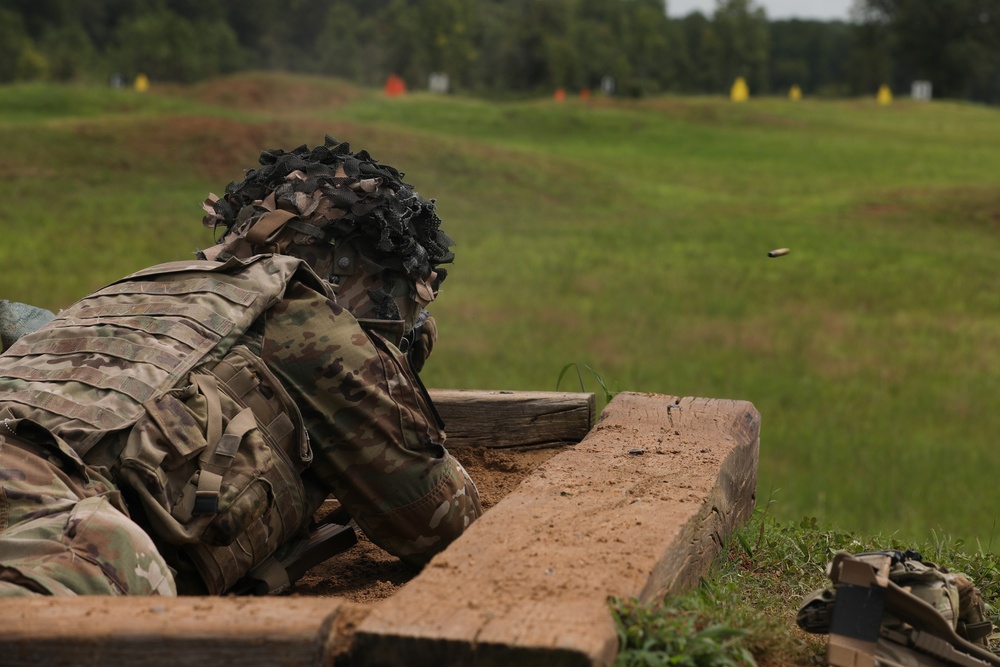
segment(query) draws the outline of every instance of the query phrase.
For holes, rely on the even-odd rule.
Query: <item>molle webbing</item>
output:
[[[279,299],[291,277],[302,267],[301,261],[291,258],[255,258],[246,261],[212,262],[175,262],[146,269],[111,285],[70,306],[44,328],[24,336],[0,357],[0,388],[3,400],[18,416],[32,418],[62,438],[82,456],[108,433],[131,426],[143,412],[142,404],[179,384],[198,365],[221,357],[263,311]]]
[[[49,370],[20,366],[4,370],[5,377],[41,382],[58,382],[75,381],[93,388],[112,390],[132,396],[141,402],[151,397],[156,392],[155,388],[129,375],[110,375],[89,367],[81,367],[70,369]]]
[[[223,478],[236,456],[244,436],[252,429],[258,426],[251,409],[246,408],[231,418],[224,432],[222,428],[222,415],[218,387],[211,376],[193,374],[192,378],[208,401],[206,445],[199,458],[200,464],[200,473],[191,510],[193,514],[218,514]]]
[[[120,476],[143,506],[153,532],[163,542],[180,547],[186,553],[211,594],[221,594],[272,555],[279,546],[304,531],[310,517],[306,494],[300,475],[312,457],[298,407],[263,362],[245,346],[238,343],[220,363],[199,365],[180,387],[146,402],[120,457]]]
[[[197,305],[162,301],[160,302],[132,302],[124,304],[114,304],[101,310],[85,307],[81,309],[81,317],[99,318],[131,316],[176,317],[199,324],[210,332],[222,336],[226,335],[232,331],[234,323],[210,309]]]
[[[211,292],[241,305],[248,306],[253,303],[257,295],[252,291],[230,284],[220,283],[216,280],[204,278],[199,278],[166,283],[144,282],[140,283],[128,282],[111,285],[97,292],[94,296],[118,294],[196,294],[206,292]]]
[[[122,426],[122,414],[94,405],[83,405],[49,392],[30,390],[22,390],[15,393],[5,394],[2,398],[6,404],[15,403],[65,419],[69,419],[83,424],[102,435],[109,431],[115,430]],[[33,413],[32,417],[34,421],[45,424]],[[82,457],[83,452],[74,447]]]
[[[171,339],[193,348],[199,348],[207,343],[205,335],[191,328],[189,324],[167,319],[160,319],[147,316],[132,317],[115,315],[115,324],[123,330],[131,330],[162,338]],[[70,321],[60,320],[54,323],[50,329],[50,336],[59,336],[60,327],[91,326],[104,324],[106,316],[100,317],[77,317]],[[218,331],[218,335],[225,335],[230,330]]]
[[[224,475],[235,458],[249,418],[259,431],[263,441],[276,455],[272,466],[257,473],[269,489],[268,510],[253,517],[230,544],[197,543],[187,546],[187,552],[202,576],[209,591],[215,594],[224,592],[267,558],[285,541],[303,530],[308,518],[305,496],[299,474],[313,458],[297,407],[275,378],[247,348],[237,345],[230,354],[205,375],[192,375],[203,395],[209,397],[209,405],[218,404],[220,391],[245,409],[229,421],[226,432],[219,437],[221,425],[210,409],[207,422],[208,442],[219,441],[215,447],[209,446],[201,453],[194,514],[211,506],[214,499],[219,499]]]
[[[194,545],[186,551],[202,578],[209,595],[220,595],[228,591],[254,568],[267,560],[276,551],[275,538],[262,517],[251,522],[232,544],[224,546],[213,546],[205,544]]]
[[[277,441],[284,441],[293,432],[294,427],[286,412],[275,413],[271,406],[260,393],[253,391],[259,387],[260,381],[249,368],[243,368],[238,371],[224,359],[212,372],[229,387],[235,398],[247,403],[259,420]]]
[[[159,346],[134,342],[125,338],[108,334],[114,331],[113,325],[108,325],[104,336],[97,338],[84,338],[89,333],[82,331],[75,332],[78,337],[55,340],[42,340],[33,343],[30,351],[31,355],[78,356],[82,353],[90,355],[101,355],[137,364],[148,364],[164,370],[175,368],[183,363],[181,359]],[[15,354],[22,349],[15,345]]]

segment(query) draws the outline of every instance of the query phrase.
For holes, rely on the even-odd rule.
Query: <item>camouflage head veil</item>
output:
[[[223,197],[212,195],[204,202],[204,225],[215,230],[223,228],[217,245],[199,252],[201,258],[224,260],[234,256],[244,258],[261,253],[281,253],[302,258],[336,289],[338,301],[360,318],[403,320],[410,328],[423,308],[434,298],[447,273],[440,265],[453,262],[452,240],[442,232],[434,201],[423,198],[402,180],[404,173],[374,160],[366,151],[352,152],[349,144],[327,136],[324,145],[310,149],[304,145],[289,152],[279,149],[262,151],[259,168],[248,170],[243,181],[228,184]]]

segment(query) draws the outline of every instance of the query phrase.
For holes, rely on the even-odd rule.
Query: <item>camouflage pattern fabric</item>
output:
[[[287,287],[255,323],[244,319],[221,339],[182,364],[185,369],[214,362],[235,344],[259,354],[299,409],[315,455],[306,477],[323,482],[319,493],[308,491],[310,511],[332,491],[372,541],[404,560],[422,564],[452,541],[482,512],[474,483],[443,447],[444,435],[429,399],[399,348],[405,326],[402,321],[361,322],[335,301],[314,273],[298,260],[276,256],[254,258],[252,269],[268,276],[287,275]],[[3,539],[22,537],[18,549],[0,543],[0,570],[21,589],[56,594],[75,592],[139,594],[173,592],[173,585],[155,577],[168,569],[147,535],[128,519],[114,486],[105,479],[92,489],[76,451],[118,470],[106,456],[123,437],[112,431],[102,438],[99,426],[66,428],[55,410],[68,405],[64,395],[83,405],[122,405],[121,382],[72,387],[75,364],[90,374],[100,358],[72,343],[59,359],[63,370],[54,375],[48,355],[34,353],[33,339],[43,344],[49,337],[47,326],[0,355],[0,377],[0,408],[12,416],[23,416],[28,401],[41,407],[31,409],[52,433],[63,434],[67,441],[59,449],[63,458],[75,461],[82,483],[59,477],[43,452],[5,457],[0,489],[8,503],[35,495],[52,511],[10,508]],[[175,276],[153,269],[135,275],[156,279],[157,309],[189,317],[186,301],[192,299],[192,272],[221,270],[217,263],[174,263]],[[74,552],[91,554],[91,561],[110,583],[101,589],[77,571],[82,563],[51,558],[52,549],[65,551],[71,533]],[[102,290],[101,308],[119,312],[116,293],[145,301],[149,289]],[[70,308],[50,325],[63,333],[85,324]],[[190,571],[186,563],[173,562],[174,551],[160,550],[178,571]],[[156,338],[146,338],[150,358],[158,359]],[[116,408],[115,428],[132,424]],[[216,307],[202,296],[198,299],[201,309]],[[163,321],[152,330],[168,325],[175,331],[178,324]],[[230,296],[243,294],[228,288],[224,292]],[[88,531],[78,529],[84,516]],[[44,525],[31,523],[46,516]],[[105,353],[111,344],[97,346]],[[73,585],[56,586],[65,579]],[[289,263],[302,269],[293,273]]]
[[[108,434],[130,428],[144,411],[143,404],[180,384],[196,365],[218,361],[278,296],[297,270],[319,282],[298,260],[288,257],[246,262],[173,262],[146,269],[95,292],[63,310],[51,323],[21,338],[0,356],[0,408],[7,407],[18,417],[32,418],[60,437],[85,459],[93,447],[108,445]]]
[[[20,420],[7,419],[0,429],[0,509],[0,596],[73,595],[176,595],[170,570],[146,533],[127,516],[119,495],[112,485],[65,450],[26,441],[15,436]]]
[[[403,331],[402,322],[361,323],[334,301],[304,285],[291,285],[285,299],[269,311],[261,342],[264,360],[297,402],[311,439],[314,453],[312,469],[342,503],[369,538],[385,550],[405,560],[421,564],[445,547],[482,513],[477,488],[463,468],[443,447],[445,434],[436,420],[429,398],[397,346]]]
[[[832,584],[805,597],[797,615],[798,626],[809,633],[829,634],[826,664],[838,666],[873,665],[877,667],[933,667],[983,665],[1000,666],[1000,658],[988,648],[993,625],[986,617],[986,608],[979,591],[968,577],[923,560],[921,554],[913,550],[888,550],[854,555],[839,551],[827,569]]]

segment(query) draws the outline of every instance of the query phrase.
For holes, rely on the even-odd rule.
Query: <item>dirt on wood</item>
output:
[[[405,564],[370,542],[358,529],[358,542],[354,547],[309,570],[289,591],[289,595],[341,597],[358,603],[373,603],[391,596],[421,571]],[[537,449],[498,449],[463,447],[450,450],[452,454],[461,462],[475,482],[479,491],[484,511],[487,511],[515,488],[541,464],[566,448],[560,447]],[[336,502],[330,501],[328,507],[321,510],[317,519],[336,508]]]

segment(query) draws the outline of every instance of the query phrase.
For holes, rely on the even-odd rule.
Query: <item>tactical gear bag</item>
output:
[[[132,429],[121,458],[120,477],[139,498],[157,536],[170,544],[181,545],[203,578],[210,594],[223,593],[290,538],[304,538],[308,520],[306,496],[300,474],[313,458],[295,404],[261,361],[242,346],[236,346],[225,359],[209,371],[191,373],[189,383],[145,403],[145,413]]]
[[[797,623],[805,631],[830,635],[826,663],[835,667],[1000,666],[1000,659],[989,649],[988,638],[994,626],[986,617],[986,609],[979,591],[967,577],[922,560],[920,553],[909,550],[858,554],[838,553],[828,568],[832,585],[806,596],[798,612]]]

